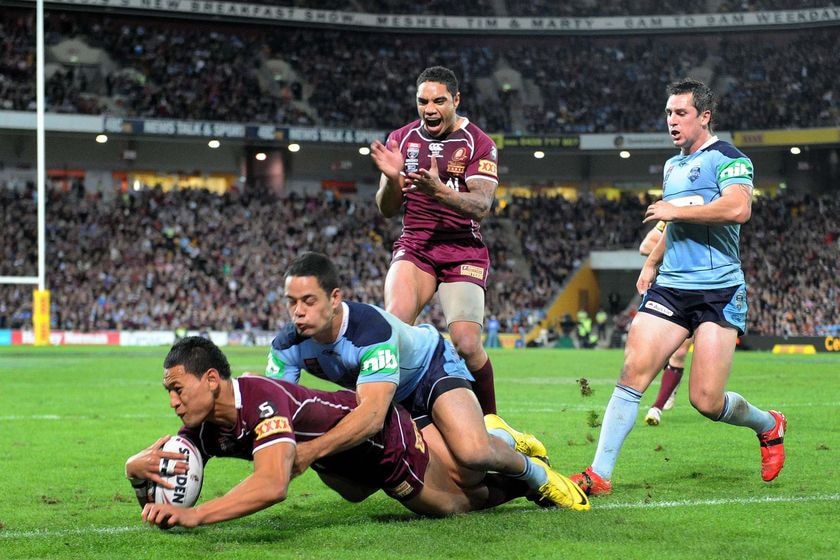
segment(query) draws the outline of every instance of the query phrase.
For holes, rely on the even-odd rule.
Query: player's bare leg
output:
[[[406,323],[413,325],[423,308],[433,297],[437,288],[436,279],[430,274],[422,270],[410,261],[403,260],[392,263],[386,275],[384,290],[384,301],[386,310],[393,314]]]
[[[695,346],[689,381],[689,396],[692,406],[705,416],[711,419],[716,419],[720,414],[724,405],[724,393],[732,365],[732,361],[736,345],[737,331],[733,328],[726,328],[714,323],[703,323],[698,328],[695,335]]]
[[[730,372],[737,339],[737,330],[709,322],[701,324],[696,331],[689,386],[691,403],[702,414],[713,420],[753,429],[758,437],[761,447],[761,474],[764,481],[768,482],[777,477],[785,462],[785,452],[783,442],[787,421],[780,412],[758,409],[739,394],[725,389]]]
[[[423,489],[417,496],[403,503],[407,508],[417,513],[433,516],[443,516],[486,508],[489,494],[487,487],[481,483],[486,473],[464,468],[458,465],[435,425],[429,424],[420,431],[429,451],[429,462],[427,466]]]
[[[380,489],[370,487],[362,486],[358,483],[331,473],[318,472],[318,475],[325,484],[339,494],[346,500],[353,503],[359,503],[378,491]]]
[[[482,334],[484,318],[485,292],[481,287],[475,284],[461,281],[441,284],[438,288],[440,301],[447,321],[451,340],[458,353],[464,360],[468,368],[475,378],[474,391],[484,414],[497,413],[493,368],[482,342]]]
[[[647,313],[638,313],[632,322],[625,348],[625,359],[621,374],[606,409],[593,462],[585,471],[570,477],[588,493],[592,495],[609,493],[611,488],[610,480],[622,445],[635,424],[642,395],[666,361],[687,337],[688,330],[671,322]]]
[[[449,324],[449,330],[452,343],[465,362],[468,368],[475,378],[474,390],[479,401],[483,414],[497,413],[495,394],[494,374],[491,362],[482,344],[482,328],[480,324],[469,321],[456,321]]]
[[[473,392],[464,388],[458,388],[446,392],[439,396],[433,405],[432,418],[458,465],[467,469],[480,472],[492,471],[525,482],[531,490],[538,492],[542,497],[557,506],[577,510],[589,510],[589,503],[585,496],[573,482],[555,471],[539,459],[526,456],[509,447],[507,443],[487,432],[479,404]],[[462,487],[468,488],[478,483],[471,480],[463,480]]]
[[[645,418],[645,422],[649,425],[656,426],[661,422],[661,416],[663,411],[672,408],[677,388],[681,381],[684,371],[685,359],[692,342],[692,338],[688,338],[683,343],[670,357],[666,366],[662,371],[659,390],[655,401],[649,410]]]

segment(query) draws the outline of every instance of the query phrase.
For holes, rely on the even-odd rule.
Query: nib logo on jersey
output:
[[[399,367],[398,358],[398,352],[395,346],[391,345],[382,345],[371,349],[362,356],[362,365],[359,376],[370,375],[376,373],[392,373],[397,371]]]

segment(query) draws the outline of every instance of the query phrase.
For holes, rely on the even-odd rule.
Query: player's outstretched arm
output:
[[[142,518],[144,522],[164,528],[175,526],[194,527],[243,517],[269,507],[284,500],[287,496],[288,487],[295,455],[295,444],[286,441],[282,441],[258,450],[254,455],[254,472],[223,496],[208,501],[198,506],[186,508],[165,504],[147,503],[143,510]]]
[[[382,430],[396,390],[396,385],[388,381],[362,383],[356,388],[358,405],[331,429],[324,434],[312,440],[298,444],[294,470],[295,475],[302,473],[314,462],[321,458],[352,448]]]

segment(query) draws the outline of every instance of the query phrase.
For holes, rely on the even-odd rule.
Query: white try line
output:
[[[673,508],[678,507],[712,506],[729,505],[739,505],[773,503],[792,503],[820,501],[840,501],[840,493],[814,496],[797,496],[793,497],[787,496],[774,496],[743,498],[669,501],[636,503],[597,504],[597,498],[593,505],[593,509],[604,509],[608,510],[617,509]]]
[[[823,501],[840,501],[840,494],[826,494],[813,496],[764,497],[695,500],[651,502],[641,503],[617,503],[593,504],[593,511],[604,510],[663,508],[760,504],[791,503]],[[133,532],[153,530],[150,526],[138,522],[138,525],[117,527],[95,527],[60,530],[12,531],[0,531],[0,541],[5,540],[43,538],[61,538],[71,536],[104,535],[114,535]],[[535,508],[530,511],[543,513],[553,511],[549,509],[539,509]]]

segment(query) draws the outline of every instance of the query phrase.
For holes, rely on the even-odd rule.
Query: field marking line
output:
[[[642,503],[620,503],[595,505],[593,509],[613,510],[707,506],[719,506],[756,504],[795,503],[809,501],[840,501],[840,494],[826,494],[813,496],[771,497],[738,498],[720,499],[669,501]],[[106,535],[112,535],[153,529],[143,524],[139,524],[135,526],[107,527],[98,528],[94,527],[60,530],[6,531],[0,530],[0,540],[39,538],[60,538],[77,535],[82,536],[91,534]],[[550,510],[541,509],[525,510],[525,511],[543,513]]]
[[[785,496],[778,497],[774,496],[743,498],[668,501],[635,503],[623,503],[596,505],[595,509],[638,509],[707,506],[730,505],[739,505],[773,503],[796,503],[808,501],[840,501],[840,494],[828,494],[826,495],[789,497]]]

